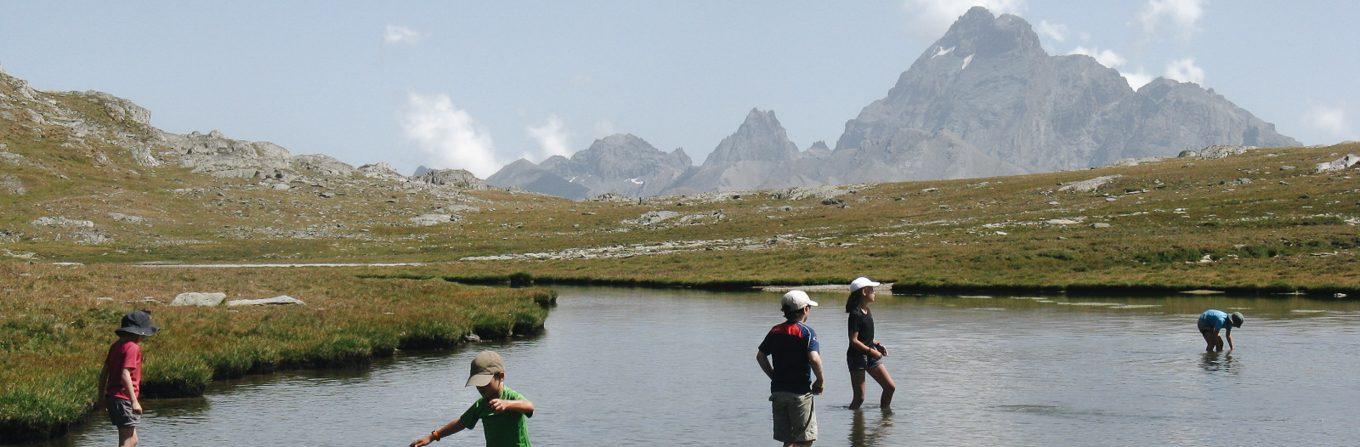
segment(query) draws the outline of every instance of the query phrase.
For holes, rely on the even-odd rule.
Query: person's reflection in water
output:
[[[866,422],[865,411],[854,411],[853,414],[852,426],[849,437],[850,445],[854,447],[864,447],[880,445],[880,441],[887,436],[893,423],[892,418],[893,412],[889,409],[882,411],[880,419],[870,427],[866,429]]]
[[[1206,352],[1202,354],[1201,367],[1208,372],[1214,372],[1221,371],[1231,373],[1236,373],[1236,362],[1233,357],[1233,353],[1217,352]]]

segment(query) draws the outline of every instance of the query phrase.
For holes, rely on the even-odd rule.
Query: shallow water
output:
[[[842,294],[814,295],[822,304],[808,322],[818,331],[826,364],[827,392],[815,401],[821,432],[818,445],[902,446],[913,445],[1352,445],[1360,435],[1352,412],[1360,399],[1360,303],[1281,298],[1244,299],[1205,297],[1067,299],[1063,297],[882,297],[874,307],[878,337],[891,351],[885,363],[899,386],[891,414],[877,408],[878,387],[871,381],[865,410],[847,410],[850,397]],[[476,347],[498,350],[507,359],[509,385],[535,402],[538,411],[528,424],[535,445],[771,445],[767,382],[753,358],[765,330],[779,322],[777,294],[563,287],[542,337]],[[143,446],[230,445],[403,445],[460,414],[477,396],[474,389],[461,387],[476,349],[440,354],[405,354],[363,370],[279,374],[213,385],[202,399],[148,401],[141,434]],[[1233,334],[1238,349],[1230,354],[1206,354],[1194,321],[1198,313],[1209,307],[1245,312],[1248,322]],[[52,445],[115,445],[116,434],[101,418]],[[447,438],[436,445],[482,445],[481,428]]]

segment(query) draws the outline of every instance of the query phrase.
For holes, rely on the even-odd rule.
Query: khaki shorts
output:
[[[806,442],[813,441],[817,438],[818,428],[814,412],[814,401],[812,393],[798,394],[786,392],[774,392],[769,399],[772,403],[773,423],[773,439],[782,442]]]

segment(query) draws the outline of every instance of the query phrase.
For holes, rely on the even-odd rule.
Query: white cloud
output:
[[[1164,25],[1168,24],[1183,37],[1189,37],[1196,29],[1197,23],[1203,16],[1206,0],[1149,0],[1139,12],[1138,19],[1144,31],[1149,34],[1155,34]]]
[[[1205,74],[1204,70],[1196,65],[1194,58],[1183,58],[1171,62],[1167,65],[1166,70],[1163,76],[1170,79],[1182,82],[1190,82],[1204,86]]]
[[[1113,51],[1108,49],[1102,50],[1094,47],[1089,49],[1079,45],[1068,54],[1079,54],[1093,57],[1100,64],[1110,68],[1117,68],[1125,64],[1127,61],[1124,57]]]
[[[542,125],[536,126],[527,126],[526,130],[539,146],[539,159],[542,160],[554,155],[569,157],[573,153],[569,147],[569,135],[561,118],[552,113]]]
[[[1316,130],[1327,133],[1329,137],[1339,140],[1352,137],[1353,133],[1351,132],[1344,108],[1336,105],[1314,104],[1304,113],[1303,120],[1308,126]]]
[[[1048,37],[1057,42],[1064,42],[1066,39],[1069,32],[1068,27],[1062,24],[1049,22],[1046,20],[1041,20],[1036,30],[1040,34]]]
[[[1155,78],[1152,75],[1145,72],[1141,68],[1136,71],[1120,72],[1132,89],[1136,90],[1149,83]]]
[[[404,137],[416,143],[418,149],[426,154],[424,162],[429,166],[440,169],[453,168],[465,169],[482,178],[495,173],[501,166],[496,157],[491,136],[466,111],[456,108],[446,94],[423,95],[410,93],[402,119],[401,126]]]
[[[912,32],[920,37],[933,40],[939,38],[948,28],[952,24],[969,9],[974,6],[984,6],[996,16],[1004,13],[1017,14],[1025,8],[1025,0],[906,0],[904,6],[908,13],[912,15]]]
[[[385,43],[392,44],[401,43],[414,44],[425,38],[426,34],[412,29],[405,26],[395,25],[387,25],[383,37]]]
[[[596,121],[593,127],[593,134],[594,138],[602,138],[616,133],[614,124],[609,119],[601,119]]]

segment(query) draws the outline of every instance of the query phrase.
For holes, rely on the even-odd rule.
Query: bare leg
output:
[[[1220,335],[1216,334],[1214,335],[1215,341],[1215,352],[1222,352],[1224,344],[1223,338]]]
[[[870,376],[874,378],[883,389],[880,401],[881,408],[885,410],[891,408],[891,403],[896,387],[895,383],[884,365],[880,364],[866,371]],[[863,390],[863,380],[861,375],[860,384],[860,389]]]
[[[865,370],[851,370],[852,389],[853,397],[849,407],[852,410],[858,410],[863,403],[865,391]]]
[[[1213,352],[1216,343],[1214,339],[1216,335],[1209,331],[1201,331],[1202,336],[1206,342],[1206,352]]]
[[[119,437],[119,447],[135,447],[138,443],[138,438],[135,426],[130,426],[126,427],[118,427]]]

